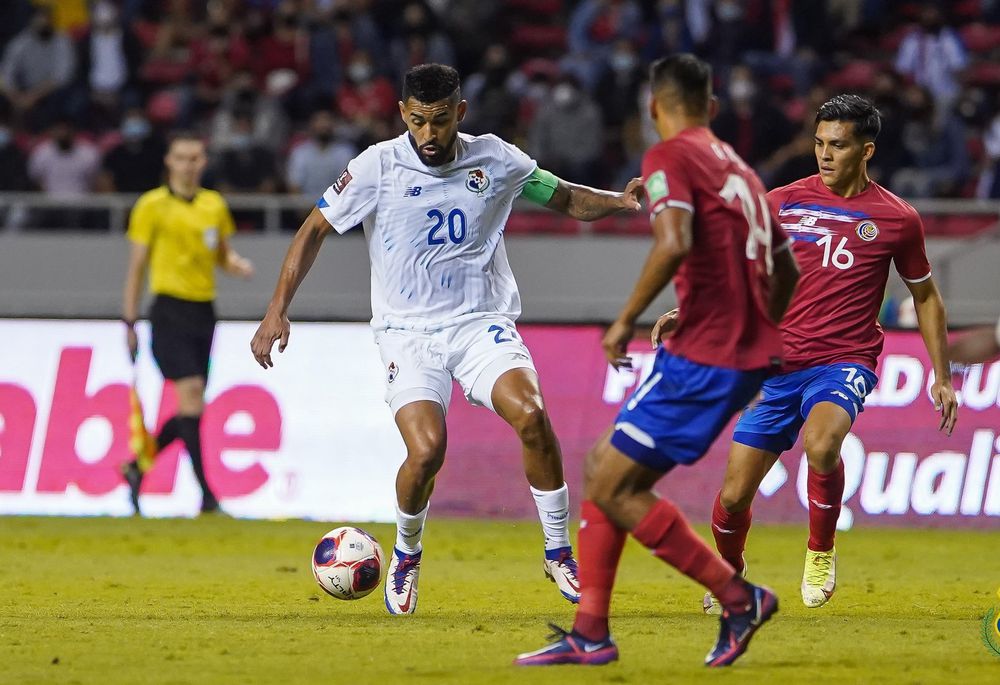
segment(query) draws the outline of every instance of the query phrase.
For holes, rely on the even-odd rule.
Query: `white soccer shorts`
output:
[[[427,400],[438,402],[447,411],[450,402],[453,379],[459,383],[471,404],[495,410],[490,397],[496,381],[507,371],[518,368],[535,369],[531,356],[511,320],[502,316],[487,315],[430,333],[392,329],[377,332],[375,337],[384,366],[386,382],[385,400],[395,414],[401,407],[414,401]]]

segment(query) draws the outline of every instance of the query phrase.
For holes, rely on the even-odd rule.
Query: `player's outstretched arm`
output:
[[[951,361],[963,364],[973,364],[987,362],[1000,357],[1000,324],[996,327],[990,326],[977,328],[966,333],[948,346],[947,356]]]
[[[939,429],[951,434],[957,421],[957,399],[952,385],[947,342],[947,320],[945,307],[940,293],[933,279],[929,277],[917,283],[906,281],[906,285],[912,294],[920,331],[933,366],[935,374],[935,381],[930,390],[936,410],[940,411],[942,416]]]
[[[526,186],[523,194],[527,198],[556,211],[582,221],[593,221],[622,211],[637,212],[641,207],[642,179],[637,178],[631,179],[622,193],[595,189],[588,186],[569,183],[544,170],[536,170]]]
[[[632,292],[617,319],[609,328],[602,343],[609,363],[616,368],[631,366],[626,353],[626,349],[634,334],[635,321],[670,281],[690,251],[692,242],[692,214],[685,209],[668,207],[656,215],[652,223],[655,241]]]
[[[287,252],[283,262],[276,287],[266,312],[251,342],[251,349],[257,362],[265,369],[273,366],[271,351],[274,342],[279,341],[278,351],[282,353],[287,346],[290,332],[290,323],[287,317],[287,310],[298,288],[314,262],[324,238],[332,228],[318,208],[314,208],[298,230]]]
[[[787,244],[773,253],[773,269],[771,277],[768,306],[768,313],[772,321],[779,323],[789,307],[799,279],[800,271],[791,250]]]

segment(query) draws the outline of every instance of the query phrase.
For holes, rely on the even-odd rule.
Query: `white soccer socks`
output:
[[[429,508],[429,502],[421,512],[414,514],[408,514],[402,511],[396,506],[396,513],[397,533],[395,547],[403,553],[410,555],[420,552],[422,548],[421,541],[425,521]]]
[[[564,483],[561,488],[551,491],[545,491],[529,486],[535,501],[544,535],[546,551],[558,549],[571,546],[568,530],[569,500],[569,493],[568,486]]]

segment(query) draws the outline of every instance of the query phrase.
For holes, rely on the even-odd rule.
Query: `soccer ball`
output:
[[[371,593],[380,583],[384,561],[383,551],[374,537],[359,528],[349,527],[339,527],[325,534],[314,550],[312,564],[314,576],[320,587],[328,594],[338,599],[349,600],[359,599]]]

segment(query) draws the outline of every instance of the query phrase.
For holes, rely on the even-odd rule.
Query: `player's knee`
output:
[[[518,412],[517,416],[513,419],[512,424],[520,439],[524,445],[534,449],[544,449],[552,439],[552,433],[550,423],[546,411],[541,405],[534,403],[525,403]]]
[[[755,492],[747,492],[733,484],[726,483],[720,492],[719,499],[720,503],[725,510],[730,513],[737,513],[745,511],[751,506]]]
[[[839,458],[842,439],[837,435],[827,432],[808,432],[804,437],[804,447],[810,467],[825,471],[834,466]]]
[[[416,442],[408,451],[406,459],[408,467],[419,475],[423,481],[434,477],[443,465],[446,447],[444,438],[428,437],[427,439]]]

